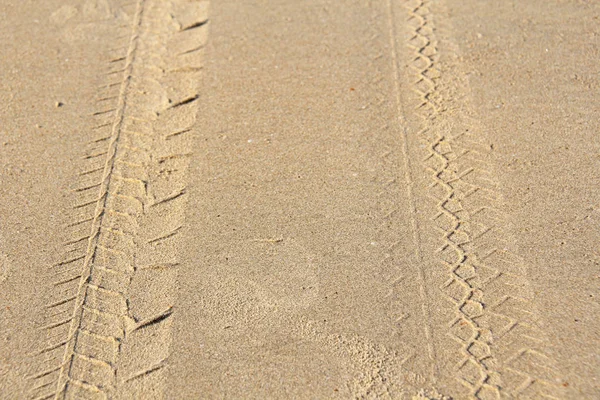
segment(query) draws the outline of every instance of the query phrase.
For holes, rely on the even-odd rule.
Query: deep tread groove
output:
[[[172,201],[185,195],[185,172],[189,161],[190,133],[197,107],[188,107],[198,99],[197,89],[189,84],[198,80],[197,58],[202,56],[201,52],[180,56],[177,49],[169,49],[168,43],[179,42],[187,48],[202,49],[205,45],[193,31],[204,29],[208,22],[205,14],[187,0],[137,0],[135,15],[126,35],[115,34],[130,42],[116,53],[109,49],[108,64],[114,66],[103,72],[106,83],[98,88],[95,104],[99,109],[91,115],[91,131],[104,130],[90,139],[81,161],[85,166],[77,176],[77,185],[73,185],[73,220],[65,225],[73,232],[65,244],[66,259],[51,266],[51,272],[58,281],[54,283],[56,296],[48,300],[46,321],[40,329],[47,331],[47,340],[33,356],[45,358],[38,363],[44,369],[32,375],[31,398],[73,398],[85,392],[100,397],[146,397],[143,382],[160,377],[168,359],[171,323],[163,323],[174,313],[171,304],[164,304],[164,294],[173,292],[175,284],[167,280],[159,296],[150,297],[150,309],[143,292],[132,286],[137,269],[137,258],[143,258],[151,267],[141,269],[170,276],[178,264],[177,259],[165,258],[162,253],[175,254],[180,239],[176,236],[183,222],[185,201]],[[183,28],[171,22],[180,12],[199,21]],[[121,360],[133,353],[143,354],[130,366],[120,368]],[[158,98],[168,90],[179,100],[166,106]],[[159,227],[168,232],[159,237],[144,237],[145,232],[160,232]],[[160,175],[166,161],[171,169],[168,176]],[[164,131],[170,118],[180,122]],[[165,219],[176,224],[170,227],[164,224]],[[54,393],[42,393],[52,386]],[[118,74],[123,78],[118,82],[113,82]],[[155,211],[151,206],[161,204]],[[147,96],[151,91],[158,96]],[[103,372],[93,373],[100,367]]]

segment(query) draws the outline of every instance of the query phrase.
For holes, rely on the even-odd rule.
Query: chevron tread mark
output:
[[[90,117],[90,139],[81,161],[83,165],[72,190],[74,201],[72,220],[65,224],[72,238],[65,243],[65,257],[49,268],[49,273],[53,278],[53,298],[47,300],[46,320],[39,329],[46,331],[47,342],[33,355],[40,370],[32,374],[31,399],[56,398],[89,398],[138,397],[162,391],[163,373],[168,355],[176,268],[143,268],[147,265],[177,265],[178,229],[182,226],[186,196],[186,174],[199,94],[197,87],[208,29],[207,2],[140,0],[135,5],[122,7],[132,17],[130,26],[118,28],[116,35],[130,40],[110,51],[105,83],[98,90],[95,112]]]
[[[439,266],[437,274],[446,273],[446,280],[438,289],[450,304],[455,313],[447,324],[447,334],[455,344],[454,370],[450,371],[465,390],[464,395],[478,399],[548,397],[560,391],[555,383],[555,364],[544,351],[546,340],[540,327],[524,262],[507,248],[505,227],[506,222],[497,205],[499,201],[497,182],[491,167],[486,161],[484,144],[478,135],[476,122],[452,113],[452,118],[464,122],[464,130],[453,127],[446,122],[446,102],[443,72],[440,62],[440,50],[431,9],[433,0],[410,0],[404,2],[408,34],[405,48],[408,62],[407,75],[412,88],[407,112],[417,121],[415,132],[419,146],[417,153],[422,154],[422,168],[429,177],[430,225],[437,231],[438,239],[434,258]]]

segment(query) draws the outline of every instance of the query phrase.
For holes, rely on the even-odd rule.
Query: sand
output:
[[[422,0],[300,1],[80,0],[0,2],[0,308],[0,398],[5,399],[446,399],[600,399],[600,257],[598,253],[600,180],[600,106],[598,67],[600,5],[585,0]]]

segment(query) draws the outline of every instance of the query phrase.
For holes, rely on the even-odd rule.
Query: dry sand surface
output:
[[[0,0],[0,397],[4,399],[600,399],[600,2],[593,0],[218,0]]]

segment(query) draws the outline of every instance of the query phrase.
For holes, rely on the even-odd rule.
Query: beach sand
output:
[[[600,76],[600,3],[582,0],[378,0],[336,1],[50,0],[42,2],[0,0],[0,396],[4,399],[501,399],[600,399],[600,184]]]

